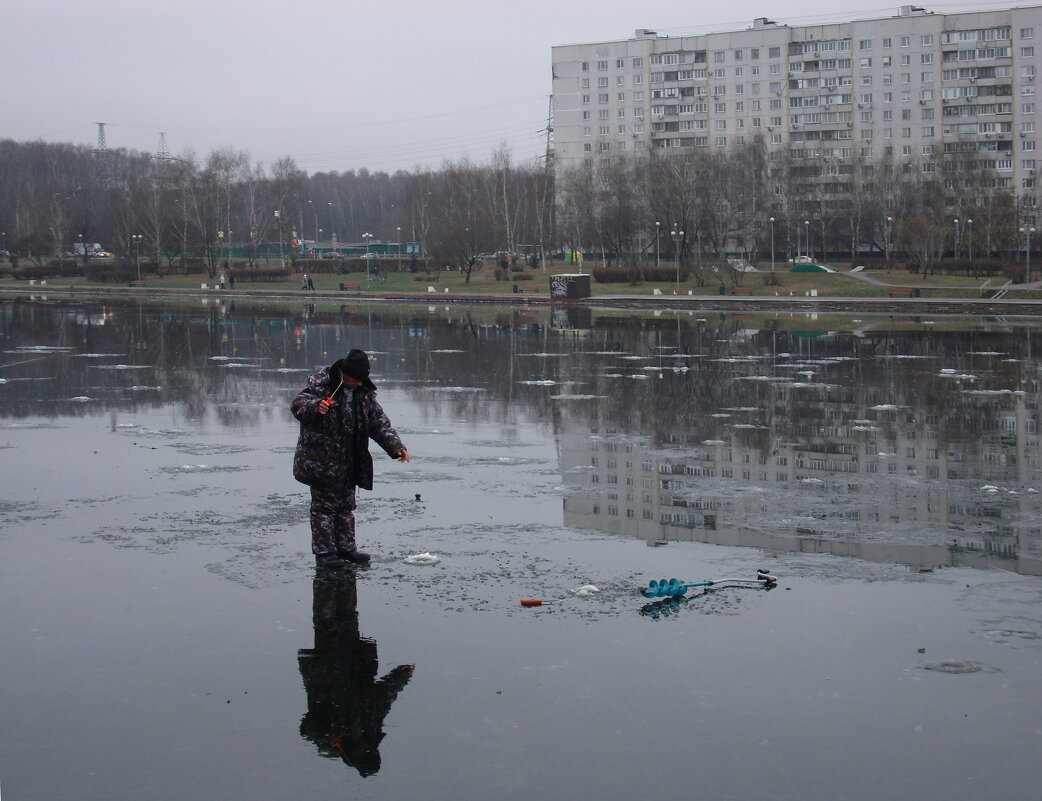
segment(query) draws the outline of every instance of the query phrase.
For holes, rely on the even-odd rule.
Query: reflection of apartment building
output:
[[[1038,387],[1027,393],[980,396],[964,394],[953,419],[904,408],[871,410],[871,421],[859,415],[857,402],[848,395],[839,402],[816,398],[817,416],[806,417],[807,399],[802,401],[803,417],[775,415],[767,438],[748,439],[749,432],[766,433],[733,417],[721,417],[718,438],[687,442],[681,432],[663,443],[607,431],[573,430],[562,436],[562,455],[569,489],[565,504],[566,524],[638,537],[648,541],[691,540],[783,550],[819,551],[924,566],[985,561],[1029,573],[1042,572],[1042,531],[1037,490],[1042,489],[1037,409]],[[951,425],[960,415],[976,422],[980,430],[961,434]]]
[[[1020,190],[1033,187],[1037,143],[1036,54],[1036,37],[1042,37],[1042,6],[947,14],[904,5],[896,16],[811,26],[788,26],[760,17],[749,29],[692,36],[663,36],[641,29],[629,40],[555,46],[552,51],[555,157],[564,166],[595,162],[615,155],[704,148],[723,149],[762,137],[771,151],[788,154],[794,161],[831,159],[837,172],[842,161],[914,160],[929,172],[943,156],[959,151],[973,151],[974,160],[996,170],[1000,186]]]

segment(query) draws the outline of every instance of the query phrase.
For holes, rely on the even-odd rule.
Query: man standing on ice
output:
[[[376,398],[376,388],[369,377],[370,367],[367,353],[354,348],[346,357],[312,375],[291,404],[292,413],[301,425],[293,463],[293,477],[311,488],[310,522],[312,533],[312,549],[318,565],[325,567],[342,567],[346,562],[367,563],[371,557],[356,547],[354,510],[356,505],[355,486],[369,490],[373,489],[373,462],[367,445],[371,438],[391,457],[403,462],[411,461],[408,452]]]

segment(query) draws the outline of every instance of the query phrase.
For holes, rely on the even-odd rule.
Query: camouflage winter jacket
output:
[[[331,368],[324,368],[309,378],[307,386],[292,400],[291,411],[301,425],[293,462],[293,477],[305,484],[335,488],[357,486],[369,490],[373,489],[373,461],[368,448],[368,439],[372,439],[392,458],[405,447],[376,398],[376,389],[369,380],[352,392],[345,392],[343,388],[336,394],[333,405],[324,416],[317,412],[318,402],[330,396],[339,381],[339,373],[335,374],[336,384],[331,376]]]

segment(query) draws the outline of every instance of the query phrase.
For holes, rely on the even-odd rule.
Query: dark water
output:
[[[401,305],[332,307],[104,302],[0,299],[0,676],[0,788],[6,800],[185,798],[513,799],[706,797],[716,799],[950,799],[1035,797],[1040,778],[1042,645],[1039,410],[1042,333],[1037,320],[771,315]],[[406,466],[377,455],[376,492],[361,494],[358,537],[375,562],[358,572],[316,573],[309,551],[306,490],[289,476],[296,426],[286,406],[310,373],[353,347],[371,350],[380,397],[415,459]],[[675,601],[650,602],[636,591],[651,579],[752,578],[760,568],[779,576],[778,589],[721,589]],[[404,558],[426,552],[440,557],[437,565],[407,565]],[[534,596],[559,602],[526,610],[518,600]],[[584,584],[600,588],[588,598],[571,592]]]

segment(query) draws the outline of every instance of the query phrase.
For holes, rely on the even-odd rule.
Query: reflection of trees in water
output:
[[[942,448],[950,438],[969,439],[990,433],[997,411],[1014,408],[1009,396],[970,396],[961,391],[972,384],[939,375],[946,366],[982,375],[988,389],[1038,388],[1029,333],[997,324],[995,330],[929,330],[911,322],[883,322],[860,337],[780,329],[787,316],[755,323],[738,315],[656,317],[636,314],[594,316],[588,332],[558,331],[548,326],[549,312],[528,307],[361,305],[302,313],[297,305],[237,303],[202,306],[116,300],[39,303],[17,300],[0,304],[0,327],[6,352],[0,408],[5,416],[76,416],[104,407],[126,410],[177,403],[186,417],[201,420],[214,413],[223,425],[248,428],[280,410],[305,373],[273,373],[279,367],[310,369],[332,362],[353,346],[374,351],[374,375],[381,383],[398,381],[433,417],[515,424],[522,414],[554,422],[563,411],[592,428],[651,435],[659,445],[719,438],[722,431],[739,443],[766,451],[778,436],[827,440],[836,426],[867,414],[879,428],[876,439],[894,439],[902,428],[933,420]],[[147,364],[146,370],[105,370],[102,364]],[[41,345],[69,347],[72,352],[38,353],[26,349]],[[595,400],[559,401],[554,395],[604,396]],[[722,418],[711,416],[729,408],[753,409]],[[802,379],[793,365],[805,364],[815,375]],[[229,362],[263,366],[264,370],[228,367]],[[62,400],[79,396],[94,398],[90,405]],[[883,403],[900,407],[893,412],[869,410]],[[117,355],[98,359],[83,358],[86,353]],[[162,386],[161,392],[131,388]],[[1001,358],[977,355],[1001,351]],[[829,385],[799,388],[796,383]]]

